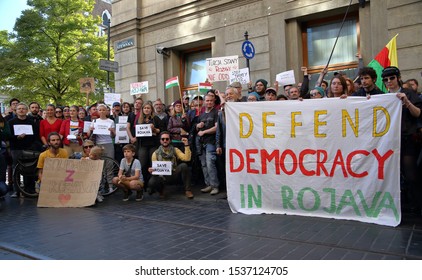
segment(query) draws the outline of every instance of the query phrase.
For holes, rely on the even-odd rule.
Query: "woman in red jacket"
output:
[[[42,120],[40,123],[40,137],[43,144],[43,145],[47,145],[47,138],[49,133],[54,132],[59,132],[62,123],[61,119],[56,118],[55,113],[55,111],[56,107],[52,104],[48,104],[46,108],[46,115],[47,115],[46,119]]]
[[[70,118],[63,121],[59,133],[62,138],[63,144],[69,156],[76,152],[82,152],[82,135],[84,123],[83,121],[78,119],[79,107],[74,105],[69,108]]]

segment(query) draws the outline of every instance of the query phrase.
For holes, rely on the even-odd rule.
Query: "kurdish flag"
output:
[[[377,78],[376,85],[384,92],[386,92],[386,89],[383,83],[381,78],[382,70],[388,66],[394,66],[398,67],[396,40],[397,34],[390,41],[377,55],[368,65],[368,66],[373,68],[376,72],[377,74]]]
[[[175,86],[179,86],[179,83],[178,76],[174,77],[173,77],[167,80],[166,80],[165,84],[165,88],[167,89]]]
[[[198,84],[198,88],[199,92],[205,93],[209,90],[212,89],[212,84],[208,82],[204,82],[206,83],[200,83]]]

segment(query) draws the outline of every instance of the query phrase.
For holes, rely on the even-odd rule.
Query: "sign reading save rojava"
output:
[[[401,221],[400,202],[400,184],[399,179],[401,102],[394,94],[374,95],[368,100],[364,97],[350,97],[346,99],[330,98],[310,100],[245,103],[241,102],[226,103],[226,156],[228,163],[226,167],[228,199],[232,211],[248,214],[270,213],[322,217],[352,220],[391,226],[397,226]]]

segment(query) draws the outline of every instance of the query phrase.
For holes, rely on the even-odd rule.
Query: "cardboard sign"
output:
[[[130,95],[143,94],[147,94],[149,91],[148,81],[142,81],[144,82],[131,83],[130,86]]]
[[[92,77],[88,77],[84,78],[80,78],[79,80],[80,86],[80,92],[83,93],[90,93],[95,91],[95,79]]]
[[[229,82],[230,84],[234,82],[240,82],[242,85],[247,83],[250,82],[249,72],[249,68],[243,68],[241,69],[232,71],[230,74],[230,80]]]
[[[104,160],[82,160],[70,159],[46,158],[45,161],[41,186],[37,206],[40,207],[85,207],[95,204],[96,199],[100,184]]]
[[[292,70],[288,70],[290,71],[287,71],[280,73],[276,75],[276,79],[281,87],[285,85],[293,85],[297,82],[295,82],[294,71]]]
[[[152,164],[153,171],[152,174],[155,175],[172,175],[172,162],[170,161],[153,161]]]
[[[226,120],[226,165],[228,201],[232,211],[248,214],[257,214],[266,213],[311,216],[352,220],[391,226],[398,226],[401,220],[400,193],[400,134],[402,105],[394,94],[373,95],[369,100],[364,97],[333,98],[294,100],[279,102],[229,102],[225,104]]]
[[[141,137],[152,136],[152,133],[151,124],[137,124],[135,127],[136,133],[136,137]]]
[[[206,61],[207,77],[209,82],[222,81],[229,81],[231,72],[239,69],[238,63],[238,56],[228,56],[226,57],[207,58]]]

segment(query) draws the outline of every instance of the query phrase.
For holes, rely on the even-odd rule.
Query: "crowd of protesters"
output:
[[[199,95],[190,98],[186,95],[166,107],[160,98],[153,102],[144,100],[140,97],[136,98],[133,104],[115,102],[111,107],[97,102],[86,109],[82,106],[55,106],[49,103],[43,111],[35,101],[27,105],[14,98],[10,99],[9,110],[5,116],[0,116],[0,139],[2,143],[0,179],[0,190],[4,196],[7,191],[6,180],[6,165],[9,185],[13,185],[12,171],[22,151],[27,149],[40,150],[54,144],[48,142],[54,139],[56,148],[57,140],[56,134],[60,136],[62,147],[70,157],[78,152],[88,159],[93,150],[113,158],[120,163],[120,172],[112,182],[124,191],[124,201],[129,200],[133,190],[136,192],[136,200],[142,200],[144,188],[151,195],[157,192],[162,199],[166,196],[165,184],[181,182],[184,186],[185,195],[189,199],[193,199],[192,184],[201,186],[201,192],[215,195],[225,188],[225,122],[224,103],[229,102],[285,101],[321,98],[346,98],[350,96],[368,96],[385,93],[376,86],[377,79],[382,80],[389,93],[394,93],[403,103],[401,133],[401,164],[400,169],[403,179],[401,188],[404,210],[421,216],[422,196],[422,158],[421,151],[422,113],[422,96],[418,90],[418,83],[416,79],[403,80],[399,69],[395,67],[386,67],[379,78],[371,67],[361,67],[356,78],[348,77],[342,73],[335,73],[330,81],[323,80],[328,71],[323,69],[313,89],[309,89],[309,76],[306,68],[301,68],[304,73],[302,82],[296,85],[283,85],[282,90],[276,82],[272,88],[265,79],[259,79],[253,84],[249,82],[246,95],[242,97],[242,85],[236,82],[227,87],[224,93],[212,88],[203,96]],[[172,175],[155,175],[152,163],[156,161],[172,161]],[[116,134],[116,124],[125,124],[129,143],[119,143]],[[136,133],[137,124],[150,125],[152,135],[140,137]],[[14,129],[18,125],[25,125],[32,128],[33,133],[17,133]],[[94,134],[97,125],[107,129],[108,133]],[[20,197],[19,190],[15,185],[11,197]],[[84,121],[91,121],[89,130],[84,130]]]

